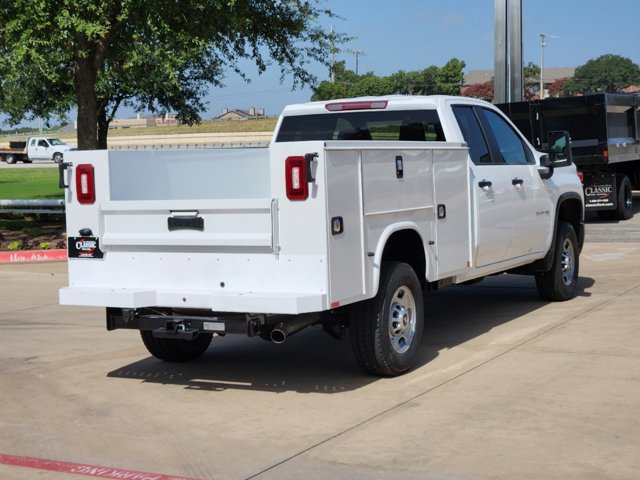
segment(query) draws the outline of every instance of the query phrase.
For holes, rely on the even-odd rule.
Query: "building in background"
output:
[[[253,119],[266,118],[265,112],[264,108],[257,109],[252,107],[247,110],[235,109],[228,109],[226,106],[222,111],[221,115],[215,118],[215,120],[244,120]]]

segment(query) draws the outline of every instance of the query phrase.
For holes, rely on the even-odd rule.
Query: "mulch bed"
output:
[[[66,229],[63,221],[47,220],[34,220],[31,225],[17,229],[4,227],[0,227],[0,252],[5,251],[40,250],[66,249]]]

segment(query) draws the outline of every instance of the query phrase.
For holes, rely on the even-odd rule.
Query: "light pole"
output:
[[[545,37],[547,36],[543,33],[540,34],[541,40],[541,51],[540,74],[540,80],[539,99],[544,99],[544,49],[546,46]]]
[[[355,49],[357,50],[353,50],[353,52],[355,55],[355,72],[357,76],[359,73],[359,56],[364,53],[363,52],[362,50]]]

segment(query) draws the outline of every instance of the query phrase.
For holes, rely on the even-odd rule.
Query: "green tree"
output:
[[[320,82],[317,86],[313,88],[313,94],[310,100],[315,101],[328,100],[348,97],[348,89],[357,82],[360,78],[354,71],[346,69],[346,61],[339,61],[334,64],[334,72],[335,82],[325,81]]]
[[[463,80],[463,70],[466,65],[465,62],[456,58],[451,58],[444,66],[440,68],[436,90],[434,93],[448,95],[459,95]]]
[[[565,85],[565,89],[585,94],[599,92],[618,92],[623,90],[627,86],[640,84],[640,67],[629,59],[618,55],[606,54],[594,59],[590,60],[580,67],[576,68],[574,75]]]
[[[371,74],[364,76],[348,89],[348,97],[350,98],[366,96],[379,96],[390,95],[393,93],[391,81],[386,77],[380,77]]]
[[[412,71],[398,71],[387,77],[379,77],[371,72],[358,76],[353,71],[344,69],[344,62],[337,62],[336,67],[336,82],[332,84],[326,81],[321,82],[315,89],[311,100],[327,100],[339,98],[350,98],[358,96],[370,96],[396,94],[405,95],[422,95],[441,94],[458,95],[463,81],[463,70],[465,65],[463,61],[453,58],[442,67],[430,66],[422,70]]]
[[[528,64],[523,66],[523,76],[524,96],[526,100],[531,100],[535,95],[539,96],[540,84],[540,76],[541,70],[539,66],[533,62],[529,62]]]
[[[401,70],[393,74],[389,77],[393,87],[393,93],[404,95],[427,95],[435,92],[439,81],[440,69],[436,66],[431,66],[419,71],[412,71],[406,72]]]
[[[0,4],[0,110],[7,113],[11,122],[38,117],[49,118],[62,115],[74,106],[78,108],[78,145],[80,149],[106,148],[108,124],[122,104],[153,111],[174,110],[182,123],[196,123],[203,108],[203,98],[209,86],[219,84],[225,72],[235,71],[241,75],[239,60],[252,58],[261,74],[272,59],[280,68],[282,76],[291,75],[294,86],[313,83],[315,78],[306,70],[310,61],[326,62],[330,37],[316,22],[323,15],[332,16],[331,12],[317,7],[317,0],[155,0],[14,0]],[[342,36],[333,34],[334,40],[340,43]]]

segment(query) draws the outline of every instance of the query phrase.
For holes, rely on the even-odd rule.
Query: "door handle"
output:
[[[524,180],[519,178],[515,178],[513,179],[512,180],[512,185],[516,186],[521,185],[525,182],[522,181]]]
[[[484,188],[491,187],[493,182],[482,179],[484,180],[479,181],[478,185],[479,185],[480,188]]]

